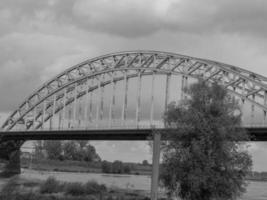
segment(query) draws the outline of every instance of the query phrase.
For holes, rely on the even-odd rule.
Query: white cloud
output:
[[[249,1],[251,0],[238,0],[234,1],[226,0],[217,1],[207,0],[201,0],[197,1],[191,0],[138,0],[134,1],[130,0],[76,0],[78,1],[64,0],[51,1],[29,0],[22,3],[18,3],[14,0],[2,1],[2,16],[17,24],[23,21],[32,21],[37,20],[43,22],[47,22],[54,23],[58,26],[73,26],[89,32],[99,32],[126,37],[142,37],[152,35],[156,32],[163,30],[167,30],[198,34],[203,33],[208,34],[212,32],[219,32],[240,33],[265,37],[267,30],[265,24],[267,17],[267,3],[263,0]],[[5,24],[3,19],[2,24],[10,28],[10,25]]]
[[[52,75],[46,72],[53,72],[58,73],[63,67],[59,63],[61,60],[63,64],[63,57],[69,57],[70,65],[67,64],[67,59],[65,59],[65,68],[70,66],[75,63],[70,61],[74,56],[72,55],[79,55],[80,52],[88,51],[89,48],[83,46],[73,38],[61,37],[54,35],[35,33],[30,34],[22,33],[12,33],[0,38],[1,55],[0,56],[0,71],[1,69],[0,78],[0,85],[1,97],[0,110],[7,110],[13,109],[26,97],[25,95],[30,93],[38,87]]]

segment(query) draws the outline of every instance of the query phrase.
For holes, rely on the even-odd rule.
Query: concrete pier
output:
[[[8,162],[5,167],[4,172],[4,174],[12,175],[19,174],[21,173],[20,162],[20,151],[19,149],[15,151],[14,151],[9,154],[9,158]]]
[[[3,171],[2,170],[2,175],[6,176],[10,176],[21,173],[20,162],[20,145],[17,145],[15,141],[7,141],[9,142],[0,143],[0,159],[5,160],[6,162],[6,164]]]
[[[158,198],[158,192],[159,174],[159,168],[160,154],[160,150],[161,136],[160,132],[156,131],[154,131],[153,136],[153,160],[152,169],[151,192],[151,200],[157,200]]]

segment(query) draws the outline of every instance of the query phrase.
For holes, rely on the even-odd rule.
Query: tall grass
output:
[[[85,189],[85,193],[88,194],[97,194],[106,192],[107,190],[106,186],[103,184],[101,184],[101,185],[94,181],[89,181],[84,185]]]
[[[40,189],[40,193],[50,193],[48,194],[60,192],[63,190],[63,185],[57,180],[53,177],[49,177],[46,181],[41,184]]]
[[[96,194],[105,193],[107,190],[106,186],[102,184],[98,184],[97,182],[93,181],[88,181],[87,183],[83,184],[78,182],[70,183],[62,183],[57,180],[53,177],[49,177],[47,180],[40,185],[40,193],[45,194],[45,193],[49,194],[62,192],[68,195],[78,196]]]
[[[39,192],[38,194],[38,190],[26,191],[21,190],[20,185],[24,187],[25,183],[18,183],[18,178],[13,178],[9,180],[7,184],[3,188],[0,194],[0,200],[147,200],[150,198],[145,198],[141,196],[137,195],[132,195],[125,193],[113,191],[108,191],[105,185],[96,183],[95,181],[89,181],[85,184],[76,182],[77,183],[64,183],[57,180],[53,177],[49,177],[47,180],[40,184]],[[32,183],[28,185],[37,186]],[[62,194],[56,194],[60,192]]]
[[[74,182],[75,183],[70,183],[66,184],[65,189],[65,194],[70,195],[76,196],[80,196],[85,194],[85,188],[83,184],[82,183]]]
[[[0,195],[0,200],[102,200],[95,197],[81,196],[80,197],[74,196],[65,196],[47,195],[38,194],[31,192],[27,192],[29,193],[19,193],[7,196],[4,196]]]
[[[4,186],[1,191],[1,195],[0,199],[2,200],[7,199],[7,198],[9,195],[13,195],[16,191],[17,192],[18,187],[17,178],[18,177],[14,177],[10,179]]]

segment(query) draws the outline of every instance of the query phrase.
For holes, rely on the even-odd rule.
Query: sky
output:
[[[267,76],[267,0],[197,0],[74,0],[16,0],[0,0],[0,117],[0,123],[5,119],[8,113],[12,112],[25,97],[47,80],[65,69],[86,59],[105,54],[119,51],[143,49],[166,51],[214,60],[238,66],[263,75]],[[97,149],[104,159],[114,160],[118,159],[138,161],[140,162],[144,159],[151,159],[150,149],[145,142],[101,142],[95,144]],[[267,170],[267,143],[251,143],[250,151],[253,156],[254,168],[260,171]]]

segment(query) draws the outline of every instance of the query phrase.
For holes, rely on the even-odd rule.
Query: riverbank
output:
[[[19,177],[27,182],[26,186],[27,185],[32,185],[32,183],[40,182],[45,181],[48,177],[53,176],[58,180],[62,182],[77,182],[85,183],[89,181],[95,181],[99,184],[105,184],[108,189],[116,191],[119,190],[126,192],[135,193],[139,193],[143,195],[149,196],[150,192],[150,183],[151,177],[146,175],[125,175],[111,174],[77,173],[72,172],[38,171],[26,169],[22,169],[22,173],[17,177]],[[253,181],[248,181],[247,191],[240,200],[266,200],[267,194],[266,187],[267,189],[267,182]],[[0,179],[0,187],[4,185],[9,179]],[[164,190],[160,187],[159,193],[164,195]],[[30,200],[26,198],[25,200]],[[76,198],[80,200],[82,199]]]
[[[82,183],[85,183],[90,180],[93,180],[100,184],[105,184],[107,187],[116,189],[121,188],[119,189],[133,190],[145,192],[149,192],[150,190],[151,176],[147,175],[114,174],[94,173],[67,172],[53,171],[32,170],[30,169],[22,169],[22,173],[19,176],[20,178],[31,181],[34,180],[38,180],[43,181],[52,176],[56,178],[58,180],[64,182],[73,182],[78,181]]]
[[[100,184],[95,181],[90,180],[85,183],[77,182],[65,182],[59,181],[55,178],[50,176],[50,177],[43,181],[37,180],[28,180],[23,178],[19,176],[17,176],[8,180],[6,184],[2,187],[0,195],[0,199],[26,200],[35,200],[39,199],[46,200],[89,200],[110,200],[114,199],[127,200],[133,200],[131,199],[140,200],[148,200],[149,196],[141,193],[137,191],[132,191],[120,189],[108,188],[104,185]]]
[[[55,177],[58,181],[63,182],[75,183],[77,181],[83,184],[87,183],[89,181],[94,181],[100,184],[105,184],[110,190],[130,193],[132,194],[138,194],[144,196],[150,196],[150,191],[151,177],[146,175],[134,175],[112,174],[88,173],[66,172],[44,171],[39,171],[26,169],[22,169],[22,173],[18,177],[23,180],[30,183],[33,182],[41,182],[45,181],[48,177]],[[162,198],[165,194],[162,188],[159,192]]]
[[[25,169],[37,170],[42,171],[68,172],[89,173],[106,173],[108,172],[103,172],[102,167],[102,162],[90,162],[76,161],[66,160],[62,161],[56,160],[50,160],[46,159],[42,160],[41,159],[37,160],[38,159],[28,159],[22,158],[21,161],[21,167]],[[151,176],[152,169],[152,165],[144,165],[136,163],[123,163],[128,166],[129,166],[129,170],[128,173],[123,172],[123,171],[117,174],[134,175],[146,175]],[[252,172],[252,174],[249,174],[247,178],[245,178],[249,181],[266,181],[267,183],[267,172]],[[1,169],[1,164],[0,167]],[[114,173],[109,173],[112,174]]]
[[[103,173],[102,166],[102,162],[89,162],[75,161],[67,160],[61,161],[57,160],[53,160],[43,159],[45,160],[37,159],[27,159],[23,158],[22,160],[21,158],[21,167],[27,169],[39,170],[46,171],[52,171],[69,172],[90,173]],[[151,175],[151,165],[143,165],[135,163],[123,163],[128,166],[129,166],[129,170],[128,173],[122,172],[118,173],[120,174],[145,175]]]

